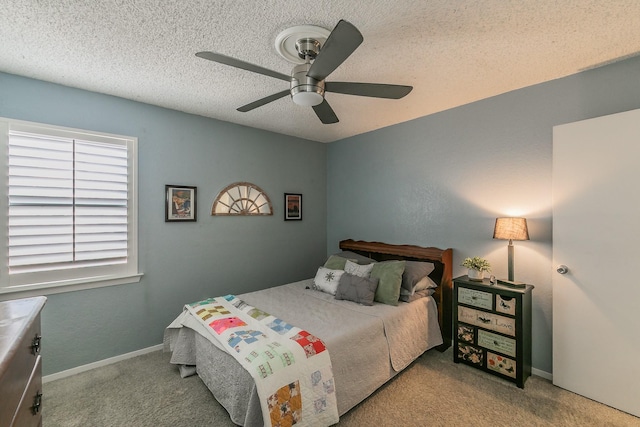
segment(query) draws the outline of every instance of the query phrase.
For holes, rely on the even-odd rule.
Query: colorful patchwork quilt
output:
[[[184,314],[189,314],[203,326],[202,331],[206,330],[205,338],[232,355],[254,378],[261,403],[264,426],[327,426],[335,424],[339,420],[332,367],[329,354],[322,340],[309,333],[246,303],[232,294],[224,297],[212,298],[186,305]]]

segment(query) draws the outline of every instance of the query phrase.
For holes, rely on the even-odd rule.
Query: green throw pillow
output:
[[[378,287],[376,289],[374,301],[390,305],[397,306],[399,298],[402,281],[402,277],[405,267],[405,261],[385,261],[374,264],[370,277],[379,279]]]
[[[345,258],[335,255],[331,255],[327,260],[324,265],[324,267],[329,269],[336,270],[344,270],[346,264],[347,258]],[[352,262],[356,262],[356,260],[351,260]]]

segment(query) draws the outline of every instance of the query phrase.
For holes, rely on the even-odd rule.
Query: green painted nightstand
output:
[[[514,288],[497,284],[492,286],[487,278],[482,281],[472,281],[466,275],[454,279],[453,309],[454,347],[454,363],[464,363],[515,383],[522,389],[526,380],[531,374],[532,326],[532,285],[527,285],[523,288]]]

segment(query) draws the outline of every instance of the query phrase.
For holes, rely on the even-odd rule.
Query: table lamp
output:
[[[512,241],[515,240],[529,240],[527,222],[525,218],[509,217],[503,217],[501,218],[496,218],[493,237],[495,239],[509,240],[508,249],[508,280],[498,280],[498,283],[504,284],[512,286],[523,287],[524,283],[514,281],[514,247]]]

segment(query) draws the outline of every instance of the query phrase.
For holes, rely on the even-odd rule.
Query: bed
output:
[[[338,413],[342,416],[405,368],[426,351],[433,348],[444,351],[451,345],[452,329],[451,302],[452,250],[349,240],[340,241],[341,256],[358,255],[360,264],[367,264],[361,259],[368,258],[382,264],[400,260],[410,261],[416,264],[433,263],[433,271],[427,275],[435,287],[430,291],[430,295],[394,305],[375,303],[371,306],[357,304],[348,300],[338,300],[334,295],[314,289],[314,278],[259,291],[238,295],[244,302],[305,330],[322,339],[330,356],[334,379]],[[227,410],[234,424],[248,426],[263,426],[263,417],[254,379],[234,358],[211,343],[193,328],[176,326],[175,322],[165,330],[164,349],[172,353],[171,363],[178,365],[183,376],[196,372],[216,399]]]

